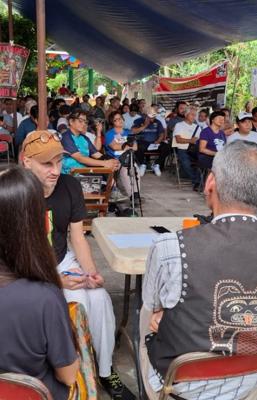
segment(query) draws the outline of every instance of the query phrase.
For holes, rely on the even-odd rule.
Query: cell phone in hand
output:
[[[80,277],[84,275],[83,273],[79,273],[71,271],[63,271],[62,274],[66,276],[71,276]]]
[[[169,230],[163,226],[155,226],[157,225],[149,227],[158,233],[167,233],[171,231]]]

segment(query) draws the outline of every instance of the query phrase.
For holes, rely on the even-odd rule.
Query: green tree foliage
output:
[[[79,96],[85,95],[88,91],[88,68],[82,68],[78,69],[74,69],[74,78],[73,82],[74,84],[74,88]],[[107,77],[95,71],[94,72],[94,92],[97,93],[97,89],[99,85],[105,85],[107,93],[111,93],[114,87],[117,89],[120,95],[122,90],[121,86]],[[53,78],[48,78],[47,83],[48,88],[52,90],[58,91],[58,87],[59,89],[63,82],[68,86],[68,71],[66,70],[59,73]],[[51,67],[58,66],[51,62]]]
[[[54,90],[57,94],[59,88],[61,87],[64,82],[67,86],[67,73],[62,72],[58,74],[57,74],[55,78],[49,78],[47,81],[47,86],[50,90]]]
[[[78,94],[82,95],[86,93],[87,93],[88,87],[88,69],[86,68],[82,68],[84,69],[79,69],[74,71],[74,85],[77,89]],[[107,93],[111,93],[114,88],[115,87],[118,91],[120,95],[121,91],[121,86],[116,83],[109,78],[101,74],[96,71],[94,71],[94,92],[97,93],[97,89],[99,85],[105,85]]]

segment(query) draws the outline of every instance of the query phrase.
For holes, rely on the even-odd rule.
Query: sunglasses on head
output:
[[[42,133],[39,137],[29,142],[25,145],[24,150],[25,150],[27,146],[36,141],[40,141],[45,144],[49,142],[52,139],[56,141],[56,142],[60,142],[61,140],[61,138],[59,134],[57,133],[52,133],[46,134],[48,133]]]

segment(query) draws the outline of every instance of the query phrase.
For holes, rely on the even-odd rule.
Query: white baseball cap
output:
[[[252,119],[252,113],[249,113],[242,111],[238,114],[237,118],[239,122],[240,121],[241,121],[245,119]]]

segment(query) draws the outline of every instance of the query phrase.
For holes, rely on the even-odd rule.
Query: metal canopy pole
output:
[[[36,9],[37,31],[37,38],[38,60],[38,104],[39,108],[38,125],[37,130],[43,130],[47,129],[47,103],[46,80],[46,66],[45,43],[45,0],[36,0]]]

